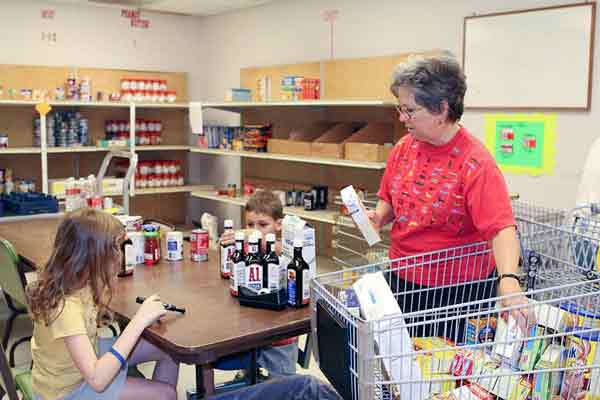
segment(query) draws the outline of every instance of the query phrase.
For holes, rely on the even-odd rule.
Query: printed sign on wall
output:
[[[526,115],[506,115],[494,114],[485,116],[485,144],[496,160],[501,169],[505,172],[520,173],[526,173],[535,176],[545,174],[552,175],[555,164],[555,145],[556,115],[544,115],[540,114]]]

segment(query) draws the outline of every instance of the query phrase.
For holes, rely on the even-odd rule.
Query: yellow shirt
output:
[[[33,389],[36,394],[47,400],[57,399],[71,392],[83,382],[83,378],[79,370],[76,366],[66,346],[64,338],[77,335],[87,335],[94,347],[96,347],[97,331],[97,309],[94,304],[90,288],[85,288],[65,298],[64,308],[58,317],[48,326],[42,321],[34,321],[34,330],[31,342],[31,349],[33,362],[32,377]]]

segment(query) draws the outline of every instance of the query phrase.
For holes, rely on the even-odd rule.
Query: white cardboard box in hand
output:
[[[365,208],[361,200],[352,186],[347,186],[340,191],[342,200],[353,220],[369,245],[372,246],[381,241],[381,237],[369,219]]]

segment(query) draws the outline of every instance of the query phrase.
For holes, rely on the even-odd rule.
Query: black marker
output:
[[[163,303],[163,306],[166,310],[171,311],[178,312],[183,314],[186,312],[185,308],[179,308],[172,304]],[[145,297],[139,296],[137,297],[136,298],[136,303],[142,304],[146,299]]]

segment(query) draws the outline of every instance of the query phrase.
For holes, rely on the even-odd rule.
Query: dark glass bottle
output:
[[[232,265],[231,261],[231,257],[235,249],[235,244],[221,244],[220,249],[220,274],[221,278],[225,279],[229,279],[231,274]],[[233,231],[233,221],[229,219],[224,221],[224,232],[228,232]]]
[[[133,245],[132,241],[128,238],[126,238],[121,245],[121,254],[122,252],[120,271],[119,269],[118,277],[123,277],[130,276],[134,273],[134,268],[133,264],[128,264],[129,260],[131,260],[131,256],[129,255],[133,250]]]
[[[288,304],[294,307],[303,307],[308,305],[310,300],[309,281],[309,267],[302,256],[302,251],[303,243],[302,239],[295,239],[293,243],[294,245],[294,256],[287,268],[287,272],[288,280],[287,284],[288,292]]]
[[[245,260],[245,269],[244,286],[256,292],[260,291],[263,287],[262,262],[259,251],[259,239],[257,235],[251,235],[249,240],[248,253]]]
[[[244,242],[245,236],[243,232],[235,232],[235,250],[231,258],[232,260],[232,269],[230,277],[230,294],[235,297],[239,296],[239,287],[244,285],[243,281],[245,273],[245,262],[246,256],[244,252]]]
[[[275,251],[275,241],[276,243],[275,235],[271,233],[266,235],[266,250],[262,260],[263,260],[263,287],[268,289],[273,292],[280,290],[281,286],[280,260]]]

